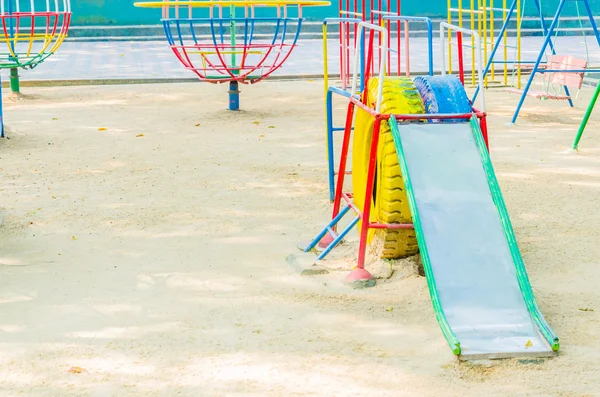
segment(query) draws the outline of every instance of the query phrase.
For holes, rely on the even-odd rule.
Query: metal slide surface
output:
[[[537,308],[500,191],[476,121],[455,124],[438,123],[391,125],[403,172],[420,249],[437,318],[444,334],[455,354],[465,359],[515,357],[524,356],[552,356],[559,347],[558,340]]]

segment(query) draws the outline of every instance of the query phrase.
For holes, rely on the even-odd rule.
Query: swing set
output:
[[[583,3],[583,7],[588,18],[596,41],[600,48],[600,35],[588,0],[560,0],[553,18],[549,25],[547,20],[544,16],[540,0],[534,0],[544,37],[544,41],[535,60],[522,60],[520,55],[521,49],[520,41],[521,35],[521,27],[525,5],[524,0],[522,6],[520,0],[513,0],[509,8],[500,9],[506,16],[503,24],[498,34],[492,29],[488,37],[497,37],[488,58],[487,64],[483,72],[485,82],[489,75],[493,76],[495,65],[499,63],[512,63],[513,69],[517,74],[517,82],[516,87],[507,88],[506,91],[522,95],[512,117],[511,123],[515,124],[525,100],[529,96],[543,100],[566,100],[572,108],[574,107],[570,90],[575,88],[578,92],[583,83],[584,74],[599,73],[600,70],[589,69],[589,56],[586,38],[581,19],[581,11],[578,3]],[[556,54],[556,40],[560,31],[560,18],[568,1],[574,3],[586,48],[587,59],[583,60],[570,56]],[[517,18],[517,60],[509,61],[505,57],[500,61],[495,60],[500,48],[504,47],[504,55],[507,51],[506,40],[506,32],[513,18]],[[543,74],[545,90],[541,91],[531,90],[537,73]],[[521,89],[521,71],[531,69],[526,84]],[[479,86],[475,91],[473,98],[475,100],[480,91]],[[546,54],[549,49],[550,55]]]

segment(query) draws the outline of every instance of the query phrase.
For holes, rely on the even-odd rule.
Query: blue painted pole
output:
[[[508,12],[504,23],[498,35],[495,43],[487,61],[487,64],[483,72],[482,79],[485,79],[491,68],[494,62],[495,55],[498,50],[503,38],[505,32],[507,28],[512,16],[516,6],[516,0],[514,0],[511,5]],[[471,100],[474,104],[480,91],[480,89],[484,89],[478,85]]]
[[[523,104],[537,72],[542,58],[543,57],[551,39],[552,34],[554,31],[558,22],[561,13],[565,3],[565,0],[561,0],[559,4],[555,15],[544,41],[544,43],[539,53],[535,64],[533,68],[530,76],[528,80],[516,109],[512,119],[512,123],[514,124],[518,117],[521,108]]]
[[[357,215],[344,229],[328,246],[317,258],[317,260],[321,260],[325,258],[343,239],[356,225],[360,219]]]
[[[239,85],[237,81],[230,81],[229,86],[229,110],[234,111],[240,110],[239,109]]]
[[[333,203],[335,196],[335,167],[334,154],[333,129],[332,94],[333,94],[331,90],[328,90],[326,98],[327,118],[328,154],[328,166],[330,199]]]
[[[351,207],[347,206],[333,219],[332,219],[322,231],[305,247],[304,252],[309,252],[316,247],[321,240],[327,233],[331,233],[333,227],[347,214]],[[337,237],[335,233],[331,236]]]
[[[433,31],[432,24],[430,19],[426,19],[428,20],[426,21],[428,33],[427,32],[428,38],[428,50],[429,60],[428,64],[429,68],[429,76],[433,76],[434,71],[433,62]]]
[[[597,24],[595,22],[591,8],[588,0],[584,0],[584,4],[593,30],[597,41],[600,47],[600,36],[597,28]]]

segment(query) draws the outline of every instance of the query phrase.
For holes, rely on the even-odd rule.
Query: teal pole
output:
[[[596,89],[592,98],[589,104],[583,119],[581,123],[577,134],[572,146],[573,151],[578,149],[579,142],[582,136],[590,117],[597,100],[600,94],[600,81],[596,84]]]

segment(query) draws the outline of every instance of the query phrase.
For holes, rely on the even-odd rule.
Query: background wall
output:
[[[72,0],[73,20],[73,25],[138,25],[157,24],[161,15],[160,9],[144,9],[133,7],[133,0]],[[410,0],[404,0],[402,6],[402,15],[426,15],[432,17],[446,17],[447,0],[429,0],[425,2]],[[338,7],[335,1],[331,7],[317,7],[304,9],[307,19],[318,20],[328,16],[336,16]],[[559,0],[542,0],[545,15],[552,15]],[[595,15],[600,15],[600,0],[589,0]],[[564,15],[577,15],[574,3],[570,2],[566,7]],[[527,4],[527,14],[532,15],[536,14],[534,3],[530,0]],[[495,5],[497,7],[502,4],[502,0],[496,0]],[[468,6],[470,0],[463,0],[464,6]],[[452,0],[456,4],[458,0]]]

